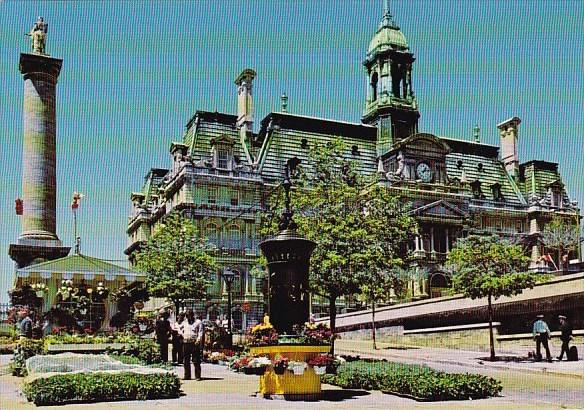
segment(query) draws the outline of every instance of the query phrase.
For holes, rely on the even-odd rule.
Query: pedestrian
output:
[[[572,327],[568,321],[566,316],[560,315],[557,317],[559,318],[561,335],[560,338],[562,342],[561,351],[560,355],[556,358],[561,361],[565,351],[566,355],[566,359],[569,360],[570,357],[569,352],[569,343],[572,338]]]
[[[196,338],[193,357],[193,361],[195,369],[195,379],[199,381],[202,380],[201,373],[201,366],[204,348],[205,340],[205,327],[201,315],[198,315],[196,320],[194,324],[194,333]]]
[[[551,354],[549,348],[548,340],[550,339],[550,332],[549,328],[547,324],[544,320],[544,315],[540,314],[537,318],[533,325],[533,336],[536,343],[536,360],[540,362],[542,358],[541,351],[541,345],[543,345],[546,351],[546,358],[548,362],[552,362]]]
[[[170,323],[168,320],[169,315],[165,310],[161,310],[158,316],[155,326],[155,332],[158,345],[159,344],[161,356],[161,362],[168,362],[168,351],[169,337],[171,332],[171,328]]]
[[[180,323],[179,328],[180,333],[183,339],[183,356],[184,376],[184,380],[191,380],[191,359],[194,355],[196,337],[194,329],[195,320],[193,310],[187,310],[183,321]]]
[[[184,312],[177,315],[177,316],[175,321],[172,326],[172,360],[173,364],[183,364],[183,349],[182,344],[183,338],[180,331],[180,325],[184,320],[185,316]]]
[[[19,313],[21,320],[19,326],[19,333],[20,339],[32,339],[32,334],[33,322],[27,309],[22,309]]]

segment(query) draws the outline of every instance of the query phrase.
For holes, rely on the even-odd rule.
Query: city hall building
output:
[[[233,288],[233,317],[235,329],[245,329],[259,320],[264,310],[265,280],[255,274],[261,238],[259,234],[260,213],[265,209],[267,195],[283,180],[285,164],[293,156],[307,164],[311,147],[340,137],[345,142],[347,158],[355,161],[362,175],[379,173],[383,186],[411,202],[411,212],[418,219],[419,229],[410,247],[422,274],[410,283],[410,298],[438,297],[450,286],[448,274],[441,267],[457,239],[468,234],[491,232],[522,242],[531,258],[531,270],[544,270],[548,268],[541,257],[546,251],[538,238],[542,228],[554,216],[564,217],[570,223],[579,224],[579,209],[566,190],[556,163],[518,158],[520,118],[514,117],[499,122],[500,144],[496,146],[481,143],[478,127],[472,141],[417,132],[420,112],[414,91],[412,68],[416,60],[405,38],[387,8],[368,47],[364,62],[367,87],[361,124],[287,113],[287,101],[283,95],[281,111],[270,113],[256,125],[254,121],[252,88],[256,72],[247,68],[236,78],[237,110],[235,114],[197,110],[187,124],[182,140],[170,143],[169,169],[150,169],[141,190],[131,194],[133,209],[127,228],[129,245],[125,251],[130,260],[164,215],[177,210],[196,221],[202,233],[216,246],[215,257],[221,266],[236,270],[240,274]],[[194,306],[211,320],[226,314],[226,291],[221,275],[222,267],[217,273],[207,301],[197,301]],[[314,312],[320,313],[320,305],[313,304]],[[568,258],[579,258],[578,254],[571,253]]]

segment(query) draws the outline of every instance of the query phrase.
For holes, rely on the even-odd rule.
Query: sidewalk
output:
[[[452,365],[472,368],[474,371],[479,367],[491,368],[501,370],[510,370],[533,373],[543,373],[584,379],[584,362],[581,358],[578,362],[558,361],[555,357],[552,363],[545,361],[537,362],[527,358],[527,353],[530,349],[526,348],[520,351],[508,351],[496,352],[499,360],[495,362],[490,362],[488,352],[438,348],[417,347],[398,347],[384,343],[377,343],[378,350],[373,350],[371,341],[351,340],[340,339],[335,344],[335,353],[342,354],[384,359],[412,364],[445,365]]]
[[[87,404],[71,404],[58,407],[70,410],[107,410],[123,408],[127,410],[153,408],[160,410],[188,409],[192,408],[217,410],[226,408],[251,410],[261,408],[289,410],[326,409],[441,409],[510,409],[517,410],[579,408],[584,401],[584,393],[579,379],[546,377],[539,375],[524,375],[512,385],[505,385],[501,396],[490,399],[425,403],[382,393],[378,391],[344,390],[334,386],[323,385],[323,395],[319,401],[303,401],[269,400],[253,395],[259,386],[259,376],[249,376],[229,371],[226,366],[203,364],[203,381],[182,381],[181,386],[183,394],[180,398],[174,399],[139,401],[103,402]],[[0,409],[23,410],[40,409],[30,403],[20,394],[22,379],[5,374],[0,376]],[[441,367],[450,367],[460,372],[460,366],[442,364]],[[8,356],[0,356],[0,363],[7,363]],[[173,369],[181,376],[183,371],[179,366]],[[476,362],[474,371],[467,368],[462,371],[476,372]],[[367,356],[368,352],[363,351],[362,356]],[[389,350],[376,351],[382,354]],[[424,359],[417,358],[416,363]],[[41,407],[51,409],[56,407]]]

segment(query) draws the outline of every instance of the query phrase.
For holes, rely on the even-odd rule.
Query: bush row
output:
[[[502,390],[501,383],[493,378],[475,374],[459,374],[440,372],[425,366],[400,364],[382,361],[355,361],[342,364],[337,370],[337,375],[323,375],[323,382],[349,389],[356,388],[368,390],[379,390],[389,393],[394,393],[412,396],[416,398],[433,401],[475,399],[497,396]]]
[[[70,373],[32,380],[24,383],[23,392],[27,400],[39,405],[54,405],[75,402],[90,402],[120,400],[139,400],[173,398],[180,397],[180,381],[177,375],[169,373],[160,374],[110,373]]]

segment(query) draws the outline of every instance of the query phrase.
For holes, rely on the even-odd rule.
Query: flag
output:
[[[23,200],[19,198],[18,197],[15,201],[15,209],[16,215],[23,215]]]
[[[544,255],[542,255],[542,259],[546,262],[551,263],[553,262],[553,260],[552,256],[548,253]]]
[[[74,210],[78,209],[80,202],[80,201],[85,195],[81,193],[75,192],[73,194],[71,205],[72,210]]]

